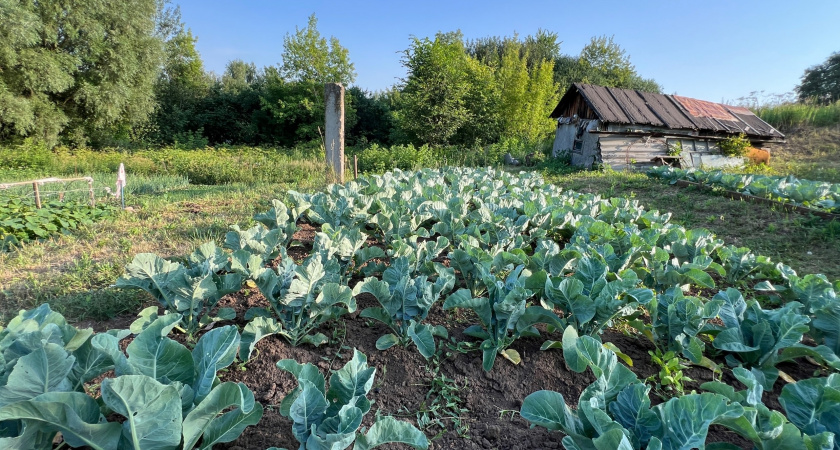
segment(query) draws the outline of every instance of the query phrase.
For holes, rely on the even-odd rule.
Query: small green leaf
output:
[[[392,334],[387,334],[382,336],[377,340],[375,345],[378,350],[382,351],[386,350],[395,345],[399,343],[399,339],[396,335]]]

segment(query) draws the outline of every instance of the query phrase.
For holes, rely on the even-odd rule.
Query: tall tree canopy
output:
[[[459,31],[455,33],[438,33],[433,40],[428,38],[413,38],[409,49],[404,51],[403,63],[408,73],[403,85],[401,99],[401,107],[397,115],[398,122],[413,141],[435,145],[444,145],[450,143],[450,139],[470,117],[466,101],[470,86],[467,69],[470,63],[470,58],[465,51],[462,36]]]
[[[600,36],[591,38],[590,43],[585,46],[577,58],[569,57],[563,57],[555,63],[555,79],[564,90],[576,82],[629,89],[635,89],[652,92],[661,92],[661,88],[654,80],[642,78],[636,71],[634,66],[630,61],[630,56],[615,42],[613,37]]]
[[[107,128],[143,121],[155,107],[153,87],[160,69],[163,53],[160,37],[155,34],[155,18],[159,8],[156,0],[136,0],[129,2],[105,2],[90,0],[80,0],[68,3],[56,0],[22,1],[0,1],[0,89],[0,138],[7,139],[22,136],[30,136],[53,144],[61,136],[80,144],[91,134]]]
[[[813,100],[825,104],[840,100],[840,51],[830,55],[824,63],[808,68],[803,75],[801,84],[795,88],[800,100],[800,101]]]
[[[348,87],[355,79],[356,75],[353,63],[350,62],[348,50],[341,46],[337,38],[331,36],[328,44],[327,38],[323,38],[317,28],[317,19],[314,14],[309,17],[307,27],[303,29],[296,28],[295,35],[288,34],[283,38],[284,48],[282,55],[281,74],[289,80],[320,83],[339,82]]]

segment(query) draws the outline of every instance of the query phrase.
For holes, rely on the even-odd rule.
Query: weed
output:
[[[653,363],[657,365],[660,369],[658,373],[648,377],[647,381],[651,382],[655,384],[655,389],[660,396],[664,398],[668,398],[672,396],[680,396],[684,395],[684,388],[683,383],[689,381],[694,381],[683,374],[683,370],[688,368],[674,351],[668,351],[663,353],[659,348],[654,351],[649,351]]]
[[[463,416],[470,411],[462,406],[464,402],[459,393],[468,386],[466,377],[461,385],[455,380],[446,376],[441,369],[441,361],[444,351],[442,346],[430,359],[426,368],[430,381],[430,386],[424,400],[416,413],[418,428],[425,430],[438,430],[437,437],[443,434],[448,428],[447,423],[451,423],[455,432],[462,438],[469,438],[469,425]]]

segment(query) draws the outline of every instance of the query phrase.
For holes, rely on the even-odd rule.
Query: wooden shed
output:
[[[630,168],[646,168],[654,165],[669,164],[685,167],[717,167],[742,163],[743,159],[726,157],[720,154],[718,143],[724,139],[743,134],[750,140],[753,147],[761,148],[770,143],[784,141],[784,135],[759,118],[748,109],[678,96],[583,84],[572,84],[550,116],[557,119],[557,128],[553,151],[554,156],[570,155],[572,165],[590,167],[594,164],[604,164],[615,169]]]

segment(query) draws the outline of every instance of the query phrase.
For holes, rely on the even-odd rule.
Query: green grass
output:
[[[784,144],[773,144],[769,147],[770,153],[770,165],[753,165],[745,168],[727,169],[727,171],[739,173],[754,173],[781,176],[793,175],[800,179],[840,183],[840,126],[836,127],[805,127],[788,133]]]
[[[840,125],[840,101],[827,105],[822,105],[798,103],[785,103],[777,105],[756,107],[754,111],[760,118],[776,128],[785,131],[803,127],[818,127],[835,126]]]

